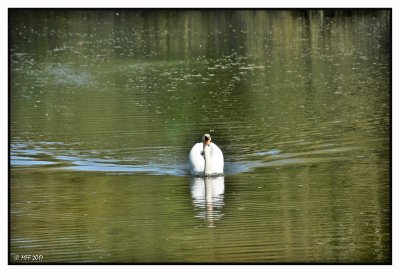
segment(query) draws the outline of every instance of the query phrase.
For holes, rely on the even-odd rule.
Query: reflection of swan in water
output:
[[[192,175],[201,176],[212,176],[219,175],[223,174],[224,162],[224,158],[222,152],[217,145],[211,142],[211,136],[208,134],[204,134],[202,140],[204,142],[200,142],[194,145],[191,150],[189,156],[189,161],[191,173]]]
[[[224,204],[224,177],[220,176],[218,177],[191,177],[191,183],[190,188],[194,206],[198,209],[200,209],[196,217],[205,219],[210,227],[214,226],[214,221],[219,219],[224,215],[220,212]]]

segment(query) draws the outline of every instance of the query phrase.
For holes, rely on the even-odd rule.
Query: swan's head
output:
[[[204,134],[202,138],[203,144],[206,145],[210,144],[211,140],[211,136],[208,134]]]

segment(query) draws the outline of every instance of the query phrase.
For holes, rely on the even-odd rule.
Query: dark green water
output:
[[[391,85],[391,13],[384,10],[371,11],[185,10],[10,10],[10,251],[9,261],[18,263],[23,262],[21,254],[42,255],[41,263],[119,262],[131,263],[391,263],[390,103]],[[191,178],[188,174],[188,156],[191,146],[200,140],[203,133],[210,133],[225,155],[225,177],[216,179]]]

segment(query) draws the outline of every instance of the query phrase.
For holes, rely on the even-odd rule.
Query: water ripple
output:
[[[11,145],[11,166],[21,168],[47,168],[53,170],[84,171],[91,172],[102,172],[123,174],[126,173],[145,173],[153,175],[164,175],[185,176],[189,174],[189,167],[185,159],[161,156],[153,160],[145,160],[138,158],[132,157],[120,159],[112,158],[112,151],[107,151],[107,156],[101,157],[102,152],[96,151],[88,151],[82,152],[71,149],[71,145],[58,142],[25,143],[17,142]],[[336,147],[332,144],[321,145],[318,149],[291,153],[289,152],[285,153],[277,149],[262,151],[257,151],[244,156],[235,161],[225,161],[225,175],[232,175],[254,171],[256,168],[267,167],[288,166],[302,164],[313,164],[331,161],[344,160],[339,155],[355,150],[355,147]],[[167,147],[158,147],[158,149],[162,149],[163,153],[170,154]]]

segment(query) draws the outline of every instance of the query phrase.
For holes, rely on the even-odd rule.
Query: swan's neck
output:
[[[212,173],[212,163],[210,147],[209,145],[204,145],[204,153],[205,163],[204,174],[207,175],[211,175]]]

